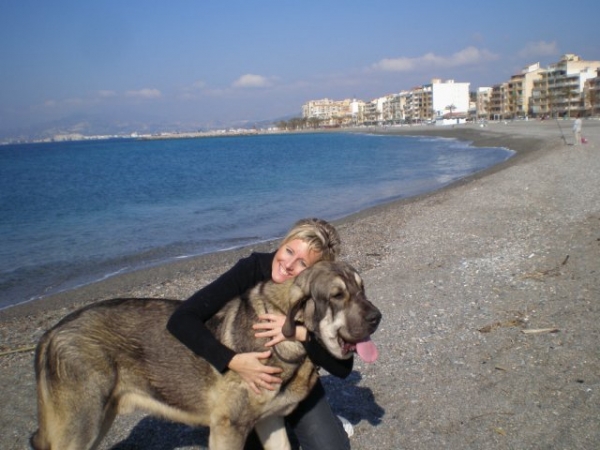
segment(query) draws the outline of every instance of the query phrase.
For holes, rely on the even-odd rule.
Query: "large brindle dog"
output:
[[[138,408],[173,421],[210,427],[209,447],[214,450],[242,450],[248,433],[255,427],[266,449],[290,449],[283,420],[310,391],[318,376],[301,343],[289,339],[278,344],[265,364],[280,367],[283,383],[274,391],[265,390],[260,394],[254,393],[233,370],[222,374],[183,345],[166,330],[166,323],[180,301],[159,299],[115,299],[97,303],[70,314],[43,336],[37,348],[35,364],[37,380],[39,428],[32,437],[31,444],[37,450],[84,450],[96,448],[117,415]],[[336,358],[349,358],[355,350],[367,360],[376,358],[376,352],[369,339],[379,324],[381,313],[366,297],[361,277],[350,265],[339,262],[319,262],[293,279],[281,284],[270,282],[257,285],[245,295],[231,301],[208,322],[208,326],[221,342],[237,352],[264,351],[265,339],[255,339],[252,325],[261,313],[279,313],[287,316],[283,330],[284,336],[294,336],[296,324],[302,323]]]

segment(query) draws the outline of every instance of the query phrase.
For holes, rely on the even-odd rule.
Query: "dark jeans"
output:
[[[349,439],[341,423],[332,410],[326,399],[325,391],[319,379],[309,394],[286,419],[286,425],[292,430],[294,435],[289,439],[294,444],[294,438],[303,450],[350,450],[350,444]],[[262,449],[256,434],[252,433],[244,450],[251,450]]]

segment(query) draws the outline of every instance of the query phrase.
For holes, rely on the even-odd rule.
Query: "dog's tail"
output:
[[[39,343],[36,349],[35,358],[35,368],[37,387],[38,428],[32,435],[30,439],[30,445],[35,450],[50,450],[51,446],[47,434],[48,427],[47,418],[48,420],[46,408],[52,403],[49,400],[49,392],[47,383],[46,369],[47,365],[48,339],[46,334]]]
[[[48,442],[42,434],[39,429],[31,435],[30,442],[31,447],[35,450],[50,450],[50,447]]]

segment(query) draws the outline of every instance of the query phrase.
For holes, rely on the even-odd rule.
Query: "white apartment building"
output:
[[[356,125],[362,123],[364,120],[365,102],[361,100],[353,99],[350,104],[350,108],[351,118],[352,125]]]
[[[364,122],[368,124],[377,124],[385,122],[387,120],[386,118],[389,114],[388,96],[373,99],[369,102],[365,103],[364,118]]]
[[[432,108],[436,118],[454,116],[466,117],[469,110],[469,89],[470,83],[457,83],[453,80],[448,80],[443,82],[439,79],[433,79],[431,84]]]
[[[364,104],[363,123],[370,125],[377,124],[399,124],[403,122],[404,116],[405,96],[401,93],[396,93],[374,99]]]
[[[384,106],[384,120],[389,123],[394,124],[402,124],[405,120],[404,112],[406,100],[406,91],[401,93],[393,94],[387,96],[387,100]]]
[[[353,113],[353,108],[357,108],[356,104],[353,104],[353,100],[345,99],[347,100],[337,101],[325,98],[320,100],[313,100],[304,104],[302,108],[302,116],[306,119],[318,119],[325,125],[340,125],[351,120]]]
[[[431,83],[423,86],[416,87],[403,94],[405,98],[404,107],[404,119],[409,122],[414,123],[425,121],[431,121],[444,118],[457,117],[466,118],[469,110],[469,87],[470,83],[457,83],[453,80],[448,80],[443,82],[439,79],[433,79]]]

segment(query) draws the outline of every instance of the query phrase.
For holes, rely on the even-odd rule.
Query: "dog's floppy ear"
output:
[[[301,287],[296,284],[292,284],[290,291],[290,304],[291,306],[287,314],[285,323],[282,328],[282,334],[287,338],[295,337],[296,329],[295,317],[306,302],[310,295],[309,293],[305,293]]]
[[[286,320],[282,328],[282,334],[287,338],[295,336],[296,328],[295,318],[298,313],[311,296],[311,285],[314,273],[317,273],[319,262],[315,265],[305,270],[296,277],[289,291],[289,302],[290,308],[287,315]]]

